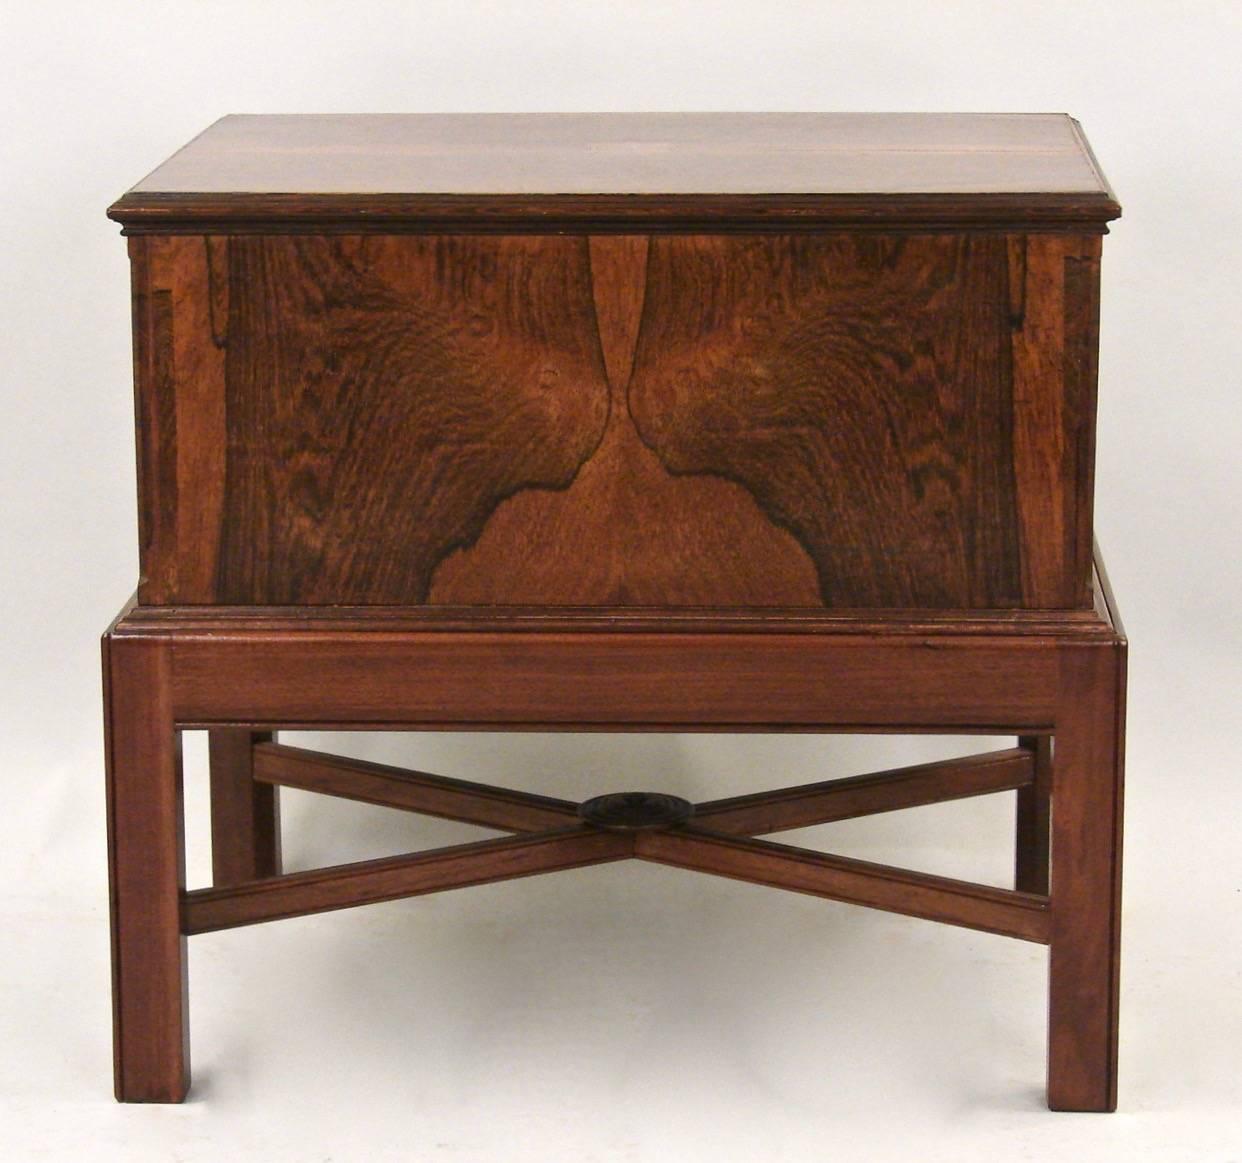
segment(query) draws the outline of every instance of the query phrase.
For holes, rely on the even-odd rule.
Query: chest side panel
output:
[[[799,608],[978,608],[1079,606],[1085,598],[1090,556],[1090,477],[1098,239],[1074,235],[834,233],[786,235],[147,236],[133,239],[143,570],[144,603],[495,605]]]

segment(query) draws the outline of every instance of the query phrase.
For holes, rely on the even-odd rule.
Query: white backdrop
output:
[[[0,917],[0,1137],[10,1158],[567,1159],[941,1158],[1242,1159],[1239,830],[1236,785],[1240,656],[1239,475],[1242,149],[1242,4],[1123,2],[564,3],[201,2],[5,4],[0,7],[0,165],[4,218],[0,271],[4,650],[0,662]],[[1126,211],[1105,244],[1096,526],[1132,640],[1122,1113],[1106,1119],[1041,1112],[1043,959],[1033,948],[664,870],[621,866],[195,940],[193,958],[196,1101],[176,1110],[113,1107],[110,1099],[98,636],[136,581],[127,261],[106,204],[188,138],[225,111],[579,110],[1067,110],[1082,120]],[[655,782],[690,792],[785,782],[930,753],[929,744],[795,739],[440,737],[355,743],[366,754],[411,756],[442,771],[573,792]],[[1003,876],[1009,805],[1002,801],[922,811],[810,837],[806,841],[965,874]],[[288,797],[289,857],[299,865],[455,839],[463,831]],[[190,805],[201,806],[201,756],[190,746]],[[192,833],[192,873],[202,874],[201,829]]]

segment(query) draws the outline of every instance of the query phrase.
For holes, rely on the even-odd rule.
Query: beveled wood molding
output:
[[[981,637],[1031,635],[1078,639],[1111,639],[1116,635],[1101,597],[1100,608],[1089,610],[1010,610],[982,611],[858,610],[756,611],[712,609],[516,607],[338,606],[306,607],[244,606],[129,606],[111,632],[126,635],[297,631],[335,633],[455,633],[473,631],[484,633],[556,634],[575,632],[632,634],[639,633],[781,634]]]
[[[944,193],[876,194],[614,194],[480,195],[467,194],[126,193],[110,206],[107,217],[121,224],[125,235],[151,233],[231,234],[364,233],[639,233],[809,231],[873,228],[908,233],[971,229],[997,231],[1067,230],[1077,233],[1107,233],[1107,223],[1119,217],[1122,209],[1114,197],[1102,191],[1068,193],[984,194]]]

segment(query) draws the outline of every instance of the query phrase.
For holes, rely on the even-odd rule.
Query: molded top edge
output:
[[[262,227],[406,223],[415,229],[477,221],[487,228],[587,224],[592,226],[798,223],[1090,223],[1100,226],[1121,211],[1077,123],[1064,114],[676,113],[533,114],[233,115],[216,122],[137,184],[110,208],[109,216],[129,227],[153,230],[250,223]]]

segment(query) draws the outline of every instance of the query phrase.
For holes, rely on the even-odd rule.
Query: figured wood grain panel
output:
[[[497,504],[525,488],[565,489],[600,442],[608,412],[608,389],[594,320],[587,243],[583,238],[236,238],[231,242],[227,408],[229,425],[226,519],[216,589],[220,601],[422,603],[436,565],[455,548],[475,541]]]
[[[560,493],[526,491],[512,497],[499,508],[479,539],[444,562],[436,574],[429,599],[434,603],[467,605],[770,606],[816,606],[819,602],[813,564],[789,533],[771,523],[742,485],[722,478],[676,478],[664,470],[655,454],[643,445],[630,417],[626,395],[643,314],[649,246],[647,237],[592,237],[590,250],[596,323],[610,386],[609,420],[601,445],[569,489]]]
[[[1089,593],[1098,244],[1092,238],[987,234],[886,235],[839,232],[819,235],[185,237],[134,239],[143,548],[142,602],[167,604],[590,607],[605,609],[977,609],[1085,607]]]
[[[998,236],[937,235],[906,238],[837,234],[819,236],[662,236],[651,241],[644,315],[629,391],[629,408],[640,437],[672,476],[725,479],[741,483],[773,525],[790,531],[817,567],[819,598],[825,606],[990,607],[1023,604],[1018,567],[1008,376],[1004,241]]]

